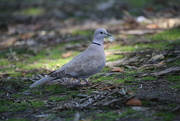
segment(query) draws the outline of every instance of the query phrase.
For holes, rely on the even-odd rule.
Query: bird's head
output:
[[[108,33],[106,30],[107,29],[102,28],[98,28],[95,32],[94,35],[94,39],[102,39],[107,36],[112,36],[109,34]]]

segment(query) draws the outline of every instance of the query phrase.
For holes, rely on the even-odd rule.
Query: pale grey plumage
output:
[[[106,60],[103,45],[104,41],[104,37],[108,36],[112,36],[111,35],[107,33],[107,32],[104,28],[100,28],[96,30],[94,34],[94,38],[92,44],[84,51],[69,62],[59,69],[49,74],[48,77],[46,77],[42,79],[39,80],[30,86],[32,88],[49,81],[51,81],[58,78],[67,77],[71,77],[79,79],[83,79],[87,84],[86,78],[102,70],[105,65]]]

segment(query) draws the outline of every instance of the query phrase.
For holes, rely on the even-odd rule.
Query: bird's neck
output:
[[[97,39],[99,40],[95,39],[93,40],[92,44],[97,44],[95,45],[103,46],[104,42],[104,38],[100,39]]]

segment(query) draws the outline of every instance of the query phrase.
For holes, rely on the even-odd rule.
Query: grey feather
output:
[[[51,80],[57,79],[54,77],[48,77],[50,76],[43,78],[37,81],[30,86],[30,88],[32,88],[47,82]]]

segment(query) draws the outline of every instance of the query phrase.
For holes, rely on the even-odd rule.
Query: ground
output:
[[[106,2],[101,0],[88,2],[89,1],[79,1],[80,4],[73,0],[59,1],[54,0],[48,1],[49,0],[25,1],[21,0],[18,2],[11,0],[1,1],[0,17],[2,21],[0,21],[0,103],[0,120],[17,121],[41,120],[54,121],[60,120],[65,121],[117,121],[115,120],[127,121],[131,120],[136,121],[180,121],[180,81],[180,37],[179,18],[180,9],[176,0],[169,1],[165,0],[162,5],[161,0],[151,0],[148,2],[144,0],[139,0],[139,2],[134,2],[133,0],[111,1]],[[86,86],[80,86],[76,84],[74,79],[65,78],[65,83],[60,80],[44,84],[36,88],[30,89],[29,86],[35,81],[41,78],[47,74],[59,68],[69,61],[85,49],[92,41],[93,32],[100,27],[104,27],[115,38],[106,38],[104,46],[107,60],[105,68],[100,72],[88,78],[90,84]],[[103,14],[106,10],[106,15]]]

